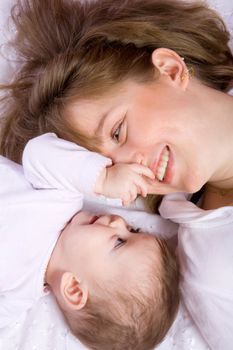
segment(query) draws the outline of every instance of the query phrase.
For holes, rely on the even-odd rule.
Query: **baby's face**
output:
[[[61,236],[63,250],[62,254],[68,263],[69,270],[76,275],[78,279],[82,280],[95,281],[99,283],[106,281],[106,282],[120,278],[122,282],[129,283],[129,277],[135,275],[132,271],[141,271],[149,261],[151,254],[153,254],[153,261],[157,261],[160,266],[160,251],[158,243],[153,236],[143,233],[135,233],[120,216],[106,215],[97,217],[85,212],[79,212],[71,221],[64,230]]]

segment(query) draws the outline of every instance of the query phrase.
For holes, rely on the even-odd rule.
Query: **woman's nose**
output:
[[[145,162],[145,157],[143,153],[141,152],[134,151],[125,149],[123,152],[123,150],[114,152],[114,153],[111,157],[114,163],[136,163],[146,165]]]

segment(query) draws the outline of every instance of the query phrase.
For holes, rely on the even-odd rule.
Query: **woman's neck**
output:
[[[212,150],[216,163],[216,168],[214,172],[206,185],[202,205],[202,209],[215,209],[224,206],[233,205],[233,97],[216,91],[211,90],[210,96],[211,98],[207,102],[212,103],[209,112],[212,112],[212,118],[213,126],[217,132],[215,136],[216,142],[214,141]],[[209,117],[210,121],[211,123],[211,117]],[[212,91],[213,95],[211,96]]]
[[[221,93],[218,97],[219,104],[212,103],[215,108],[216,112],[213,117],[214,127],[216,128],[217,134],[215,135],[216,141],[212,150],[214,157],[216,154],[216,164],[217,166],[215,172],[211,177],[208,182],[208,184],[220,190],[229,190],[233,188],[233,97],[226,94]]]
[[[193,79],[190,83],[189,89],[190,97],[199,105],[200,113],[198,117],[203,129],[203,134],[200,134],[201,145],[205,148],[204,151],[207,158],[204,167],[206,166],[206,181],[213,186],[222,189],[233,188],[233,97],[225,93],[207,86],[201,83],[197,80]]]
[[[225,206],[233,206],[233,187],[228,189],[221,189],[212,186],[208,184],[205,187],[205,189],[204,193],[201,207],[206,210],[215,209]]]

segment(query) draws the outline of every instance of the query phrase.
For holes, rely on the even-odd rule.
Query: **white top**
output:
[[[210,210],[206,211],[199,208],[192,203],[187,201],[184,194],[171,194],[164,198],[160,208],[160,212],[163,217],[168,218],[179,224],[178,237],[178,253],[180,262],[181,274],[181,288],[183,299],[190,313],[210,347],[215,350],[232,350],[233,338],[233,206],[224,207],[214,210]]]
[[[59,178],[59,162],[63,163],[62,150],[59,150],[59,158],[54,153],[52,159],[48,149],[46,149],[47,159],[50,163],[50,168],[58,168],[53,177],[47,167],[37,162],[36,158],[30,158],[34,151],[40,151],[32,148],[38,143],[32,141],[24,158],[24,163],[26,175],[36,187],[43,188],[43,190],[36,190],[26,181],[21,167],[3,157],[0,157],[0,183],[5,185],[0,187],[0,330],[19,318],[22,312],[31,307],[34,302],[43,295],[44,274],[52,252],[61,231],[73,215],[82,208],[83,200],[82,190],[87,193],[92,191],[97,176],[102,168],[111,163],[109,159],[97,154],[79,148],[78,158],[72,159],[72,144],[69,142],[71,153],[70,161],[75,165],[74,177],[68,176],[72,180],[77,179],[78,185],[74,191],[71,182],[65,183],[66,187],[62,185],[64,178]],[[38,170],[37,176],[33,171],[32,162]],[[43,148],[43,142],[39,142],[41,152],[46,152]],[[28,152],[31,147],[33,152]],[[56,143],[56,137],[53,142]],[[75,145],[77,154],[77,146]]]

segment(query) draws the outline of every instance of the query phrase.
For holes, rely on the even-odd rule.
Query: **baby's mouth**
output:
[[[98,220],[99,216],[94,216],[90,219],[89,224],[93,224]]]
[[[168,147],[165,147],[161,155],[156,171],[155,175],[156,177],[159,181],[163,181],[165,178],[168,165],[169,162],[170,152]]]

